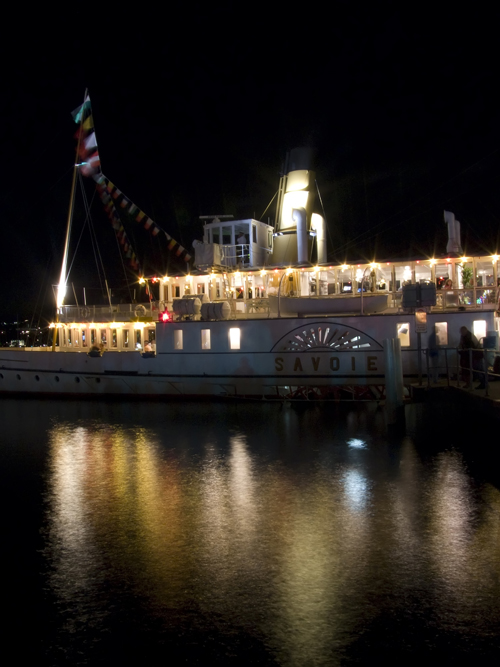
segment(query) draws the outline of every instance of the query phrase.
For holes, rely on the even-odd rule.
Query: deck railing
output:
[[[441,377],[445,380],[447,385],[464,386],[470,389],[474,389],[474,382],[480,382],[480,388],[484,388],[487,397],[489,393],[489,382],[494,381],[500,381],[500,373],[496,371],[500,368],[500,363],[496,359],[500,360],[500,353],[497,349],[484,348],[468,349],[464,350],[457,348],[441,347],[432,351],[428,349],[422,350],[426,361],[426,381],[428,387],[439,383]]]
[[[158,309],[162,306],[157,302],[151,302],[136,304],[121,304],[84,306],[62,306],[59,313],[59,320],[62,322],[78,322],[85,321],[106,322],[119,321],[123,320],[128,321],[140,318],[151,318],[156,319],[158,313]]]

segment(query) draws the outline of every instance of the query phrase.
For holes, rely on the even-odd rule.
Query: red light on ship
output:
[[[162,322],[166,322],[171,321],[170,312],[169,314],[168,310],[164,310],[166,311],[159,313],[159,321]]]

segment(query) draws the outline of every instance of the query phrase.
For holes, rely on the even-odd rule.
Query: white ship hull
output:
[[[339,395],[334,392],[342,387],[377,387],[385,385],[384,339],[396,337],[397,329],[404,320],[410,327],[410,340],[417,341],[413,315],[387,314],[371,316],[261,319],[208,322],[197,321],[161,323],[156,325],[157,350],[155,356],[146,356],[137,351],[108,351],[99,357],[89,356],[86,351],[62,351],[20,349],[0,351],[0,393],[61,396],[186,397],[233,397],[274,398],[299,396],[309,393],[319,398]],[[494,311],[448,313],[446,317],[450,338],[445,362],[452,371],[456,364],[456,354],[452,348],[458,346],[460,326],[472,328],[474,320],[479,318],[485,322],[488,330],[494,330]],[[415,345],[401,349],[405,384],[413,383],[418,375],[418,353]],[[240,350],[229,350],[230,329],[239,329]],[[202,330],[210,330],[211,349],[202,349]],[[183,350],[175,350],[175,331],[182,331]],[[443,314],[430,314],[428,318],[430,328],[436,320],[443,322]],[[426,358],[422,355],[422,368],[426,373]],[[426,348],[426,337],[424,333],[422,347]],[[445,364],[443,349],[441,353],[443,368]]]

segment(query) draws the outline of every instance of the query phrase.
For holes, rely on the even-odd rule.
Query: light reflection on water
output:
[[[449,650],[452,635],[455,651],[479,654],[500,648],[497,629],[500,618],[500,493],[494,485],[472,478],[461,453],[437,447],[423,457],[415,435],[389,442],[380,427],[380,414],[366,409],[346,415],[317,409],[301,412],[277,406],[164,405],[98,408],[91,405],[63,410],[64,419],[55,415],[47,429],[48,456],[44,562],[48,595],[56,611],[46,650],[51,657],[63,651],[70,663],[77,664],[76,653],[93,656],[105,643],[128,641],[116,633],[124,611],[135,621],[126,631],[134,633],[140,623],[167,655],[171,646],[197,645],[202,655],[215,654],[222,664],[262,662],[290,665],[358,664],[372,655],[397,656]]]

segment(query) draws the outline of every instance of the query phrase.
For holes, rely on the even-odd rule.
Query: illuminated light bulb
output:
[[[139,284],[144,284],[146,282],[144,278],[142,277],[140,278],[139,279]]]
[[[163,276],[163,281],[164,283],[169,282],[169,278],[170,277],[166,276],[164,278]]]

